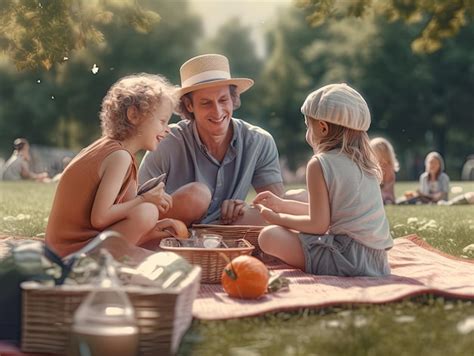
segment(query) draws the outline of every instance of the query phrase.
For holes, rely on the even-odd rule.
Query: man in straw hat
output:
[[[183,64],[180,69],[181,81],[179,113],[184,120],[170,126],[170,134],[162,140],[156,150],[145,155],[139,170],[139,181],[142,183],[163,173],[167,173],[166,191],[173,196],[173,206],[166,216],[181,219],[188,224],[197,221],[203,223],[219,222],[226,224],[264,224],[256,210],[246,205],[244,201],[252,185],[257,192],[269,190],[279,196],[283,195],[284,191],[278,158],[278,151],[272,136],[264,130],[239,119],[233,118],[233,111],[240,106],[240,94],[247,90],[254,84],[253,80],[245,78],[232,78],[228,60],[225,56],[214,54],[207,54],[192,58]]]

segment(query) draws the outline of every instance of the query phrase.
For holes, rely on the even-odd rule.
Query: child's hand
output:
[[[164,184],[165,183],[161,182],[154,188],[142,194],[145,201],[155,204],[161,213],[166,213],[172,206],[172,197],[164,191]]]
[[[265,191],[258,194],[257,195],[254,199],[252,203],[255,205],[259,204],[274,211],[275,212],[280,212],[280,208],[282,205],[283,199],[282,199],[271,192],[269,191]]]
[[[271,224],[277,224],[278,220],[278,214],[272,210],[260,204],[255,204],[254,206],[259,212],[262,218],[267,222]]]

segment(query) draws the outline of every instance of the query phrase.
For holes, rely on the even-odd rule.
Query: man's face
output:
[[[228,131],[233,111],[233,102],[230,93],[230,89],[228,85],[219,86],[197,90],[192,93],[192,101],[187,104],[188,110],[194,114],[199,133],[205,136],[216,136],[226,134]]]

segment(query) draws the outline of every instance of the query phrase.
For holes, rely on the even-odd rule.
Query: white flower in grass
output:
[[[415,321],[415,317],[413,316],[406,315],[402,315],[395,318],[394,319],[395,322],[400,323],[410,323]]]
[[[368,323],[368,319],[363,316],[356,316],[356,318],[354,320],[354,326],[357,328],[359,328],[367,325]]]
[[[474,316],[470,316],[468,317],[462,321],[458,322],[457,327],[457,329],[459,333],[464,335],[474,331]]]
[[[459,186],[452,186],[451,189],[451,193],[456,194],[462,193],[463,191],[463,187]]]
[[[437,229],[438,229],[438,226],[435,220],[432,219],[430,220],[420,227],[420,230]]]
[[[6,221],[18,221],[27,220],[31,219],[31,216],[27,214],[19,214],[16,216],[7,216],[3,217],[3,220]]]
[[[411,217],[407,219],[407,224],[414,224],[418,223],[418,218],[414,217]]]
[[[27,214],[18,214],[16,218],[16,220],[22,221],[23,220],[27,220],[31,219],[31,216]]]
[[[474,253],[474,244],[469,244],[471,245],[468,245],[463,248],[463,252],[466,253]]]
[[[327,322],[327,326],[332,328],[336,328],[341,327],[343,326],[342,322],[338,320],[331,320]]]

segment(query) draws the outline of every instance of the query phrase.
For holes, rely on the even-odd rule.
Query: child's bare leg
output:
[[[112,230],[121,234],[129,242],[137,245],[145,242],[144,237],[149,235],[148,240],[154,236],[149,234],[154,228],[159,217],[158,210],[154,204],[146,202],[144,202],[132,208],[124,219],[108,227],[107,230]]]
[[[274,225],[271,225],[264,228],[259,235],[258,242],[259,240],[259,245],[263,252],[279,258],[286,263],[299,269],[304,270],[305,263],[304,254],[297,233],[291,231],[282,227]]]
[[[172,194],[173,202],[173,207],[167,212],[160,215],[160,219],[167,218],[172,218],[182,220],[188,227],[194,222],[200,220],[207,212],[211,199],[211,194],[209,189],[205,184],[197,182],[190,183],[178,189]]]

